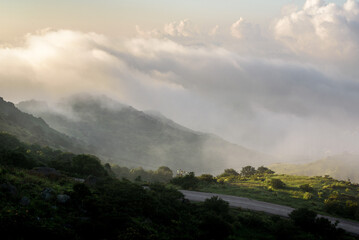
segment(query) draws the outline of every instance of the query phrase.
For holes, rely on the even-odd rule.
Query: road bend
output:
[[[234,207],[238,207],[255,211],[263,212],[288,218],[289,214],[295,209],[290,207],[271,203],[255,200],[247,198],[228,195],[211,193],[199,192],[195,191],[179,190],[184,194],[185,198],[191,201],[202,202],[211,197],[216,196],[229,203],[229,206]],[[338,227],[343,229],[352,234],[359,235],[359,223],[343,219],[321,215],[318,215],[318,217],[322,217],[327,219],[334,223],[338,220]]]

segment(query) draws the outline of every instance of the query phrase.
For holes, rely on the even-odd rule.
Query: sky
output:
[[[119,101],[142,110],[156,110],[186,127],[216,134],[232,142],[285,159],[315,159],[330,155],[346,152],[359,154],[359,77],[359,4],[357,0],[334,1],[308,0],[276,1],[254,0],[219,0],[149,1],[82,0],[74,1],[26,0],[10,1],[0,0],[0,95],[6,100],[16,102],[32,99],[46,100],[55,102],[64,97],[83,92],[107,95]]]

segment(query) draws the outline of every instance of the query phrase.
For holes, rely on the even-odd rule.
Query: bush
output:
[[[309,200],[313,198],[313,195],[311,193],[307,192],[305,192],[303,196],[304,201],[305,200]]]
[[[306,230],[311,230],[314,226],[317,214],[313,211],[309,210],[305,208],[302,208],[294,210],[289,214],[290,219],[294,222],[295,225],[300,227]]]
[[[197,178],[202,182],[209,183],[207,184],[213,183],[217,183],[216,179],[210,174],[203,174]]]
[[[284,182],[279,179],[271,179],[270,182],[270,186],[276,189],[281,189],[286,187],[284,186],[286,186]]]
[[[222,218],[215,214],[212,213],[208,213],[203,216],[202,215],[202,219],[199,225],[199,240],[205,240],[212,239],[214,240],[227,239],[230,234],[232,233],[232,229],[230,224]]]
[[[171,180],[170,182],[175,185],[177,185],[183,188],[184,189],[188,189],[188,190],[197,188],[199,181],[199,179],[195,177],[194,173],[192,172],[191,171],[188,175],[176,177]]]
[[[302,191],[307,192],[312,192],[313,190],[312,186],[311,188],[309,184],[302,184],[304,185],[300,185],[300,187],[299,187]]]
[[[223,200],[217,196],[214,196],[209,199],[206,199],[203,204],[203,206],[206,212],[209,211],[213,211],[216,215],[220,215],[225,217],[228,215],[229,211],[229,203]]]
[[[72,159],[72,168],[74,172],[84,175],[84,176],[89,175],[97,176],[98,177],[107,176],[107,172],[106,171],[101,164],[100,160],[95,156],[91,155],[81,154],[82,155],[78,155]]]
[[[324,207],[325,211],[327,211],[329,213],[337,213],[342,214],[343,212],[343,206],[341,206],[340,202],[338,200],[330,199],[326,199],[324,202]]]

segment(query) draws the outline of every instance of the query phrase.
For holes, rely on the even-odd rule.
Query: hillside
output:
[[[86,95],[81,95],[64,100],[56,106],[56,111],[51,110],[45,103],[34,101],[22,102],[17,105],[21,110],[42,118],[53,128],[70,136],[75,137],[87,143],[95,153],[110,162],[126,166],[141,166],[149,168],[156,168],[162,165],[166,165],[173,169],[183,169],[188,171],[217,173],[227,167],[234,167],[238,168],[247,165],[252,165],[256,166],[267,163],[270,157],[265,155],[228,142],[216,136],[194,131],[184,127],[172,121],[157,113],[140,111],[105,97],[97,97]]]
[[[236,196],[283,205],[295,208],[306,208],[322,214],[355,220],[359,221],[359,209],[358,204],[359,200],[358,189],[359,185],[348,181],[338,180],[328,176],[319,176],[313,177],[289,175],[270,172],[265,172],[257,170],[245,175],[243,171],[239,174],[232,171],[226,171],[215,178],[209,175],[203,175],[198,177],[199,181],[195,182],[196,189],[202,192],[208,192]],[[170,182],[180,186],[185,177],[176,177]]]
[[[53,129],[42,119],[23,112],[17,109],[13,103],[4,101],[0,96],[0,132],[5,132],[13,135],[17,137],[22,141],[32,144],[38,144],[44,146],[50,146],[54,148],[76,152],[80,152],[85,151],[85,147],[79,142],[75,139],[67,136]]]
[[[351,154],[342,154],[328,157],[311,163],[305,164],[290,164],[280,163],[270,166],[270,168],[279,173],[283,173],[287,174],[309,176],[320,176],[329,175],[337,179],[345,180],[349,179],[353,182],[359,182],[359,156]]]
[[[202,203],[191,203],[185,199],[183,194],[173,188],[159,183],[151,184],[147,182],[145,187],[138,181],[133,183],[125,179],[119,180],[111,176],[111,167],[101,164],[97,157],[90,155],[66,153],[46,147],[25,144],[9,134],[0,133],[0,225],[1,239],[123,239],[163,240],[172,239],[183,240],[200,239],[295,239],[299,240],[316,239],[331,239],[336,240],[355,239],[325,219],[318,217],[316,213],[305,209],[294,210],[287,219],[235,208],[231,210],[228,203],[217,197],[208,198]],[[197,179],[193,174],[192,177],[203,184],[208,182],[201,178]]]

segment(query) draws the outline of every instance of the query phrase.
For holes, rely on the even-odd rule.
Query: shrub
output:
[[[279,179],[271,179],[270,182],[270,186],[276,189],[286,188],[285,187],[285,183]]]
[[[212,183],[217,183],[216,179],[210,174],[203,174],[197,178],[202,182],[209,183],[209,184]]]
[[[309,210],[305,208],[301,208],[299,209],[293,210],[289,215],[290,219],[294,222],[295,225],[300,227],[306,230],[309,230],[313,228],[314,226],[317,214],[313,211]]]
[[[223,200],[217,196],[214,196],[209,199],[206,199],[203,204],[203,208],[204,207],[206,211],[212,211],[217,215],[227,216],[229,212],[229,203]]]
[[[188,175],[176,177],[171,180],[170,182],[175,185],[181,186],[184,189],[194,189],[198,186],[199,180],[200,179],[196,178],[193,172],[190,172]]]
[[[303,191],[306,192],[312,192],[313,190],[313,188],[308,184],[303,184],[302,186],[301,184],[299,188]]]
[[[72,168],[73,172],[78,173],[84,176],[89,175],[97,176],[98,177],[107,176],[107,172],[106,171],[101,164],[100,160],[95,156],[91,155],[81,154],[82,155],[78,155],[72,159]]]
[[[309,200],[313,198],[313,195],[311,193],[307,192],[305,192],[303,196],[304,201],[305,200]]]
[[[341,213],[343,212],[343,208],[338,200],[332,199],[325,199],[324,203],[324,207],[325,211],[329,212],[330,213]]]

